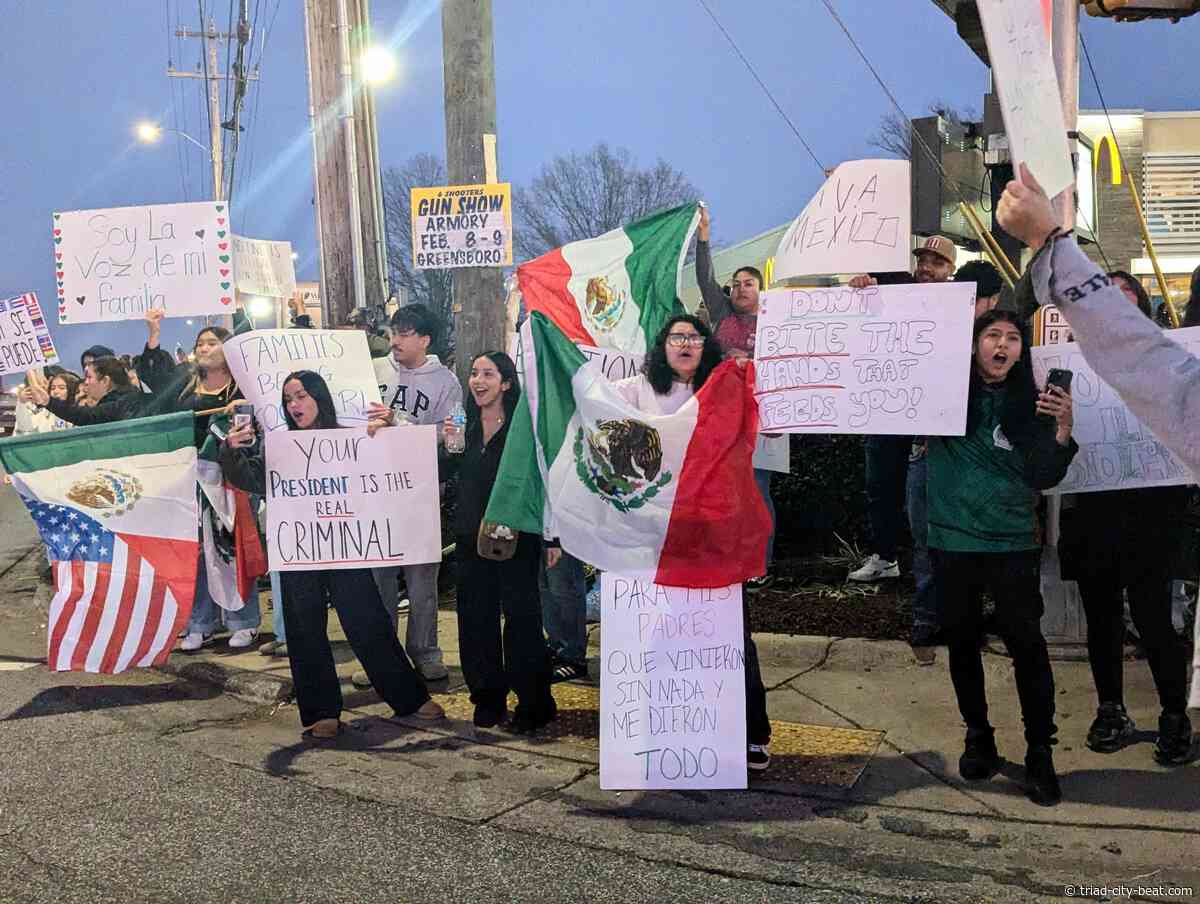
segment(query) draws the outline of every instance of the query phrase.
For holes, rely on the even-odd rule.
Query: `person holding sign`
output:
[[[410,662],[385,611],[369,568],[314,571],[285,571],[280,574],[291,671],[305,738],[324,741],[336,738],[341,729],[342,695],[327,634],[327,597],[336,610],[347,639],[378,693],[399,715],[434,721],[445,716],[442,707],[431,699],[423,681]],[[289,373],[281,391],[288,430],[339,428],[334,402],[324,379],[312,370]],[[230,431],[220,453],[222,473],[236,487],[254,495],[266,496],[266,475],[263,445],[252,423]],[[390,422],[387,412],[374,409],[367,428],[369,437]]]
[[[617,382],[614,386],[624,399],[644,413],[660,415],[674,414],[701,388],[714,369],[722,363],[720,345],[703,321],[690,315],[672,317],[660,332],[646,357],[642,373]],[[744,656],[748,754],[747,763],[749,770],[766,771],[770,762],[769,746],[771,729],[766,706],[766,692],[761,676],[756,646],[750,633],[746,599],[743,594]],[[747,500],[730,500],[735,503],[747,504]]]
[[[966,433],[963,437],[930,437],[928,447],[928,542],[938,589],[939,619],[949,647],[949,669],[967,732],[959,769],[964,780],[987,780],[999,770],[1000,761],[988,715],[980,641],[982,630],[982,590],[989,590],[995,603],[994,623],[1012,659],[1028,747],[1025,760],[1027,793],[1035,803],[1055,805],[1062,797],[1050,752],[1054,739],[1054,680],[1040,623],[1043,612],[1040,584],[1041,549],[1035,536],[1036,492],[1060,483],[1079,447],[1071,437],[1072,411],[1070,394],[1054,384],[1039,393],[1034,383],[1029,344],[1017,313],[995,309],[975,321]]]
[[[515,365],[507,353],[486,352],[473,358],[466,400],[465,448],[461,454],[445,457],[444,464],[458,470],[459,489],[454,526],[458,564],[458,627],[462,668],[474,707],[474,725],[489,729],[507,720],[507,692],[514,690],[518,701],[511,729],[520,734],[531,734],[557,717],[557,706],[550,690],[550,666],[542,631],[538,573],[543,538],[484,522],[484,514],[493,489],[520,389]],[[562,552],[558,547],[546,550],[547,563],[553,568]],[[460,429],[447,417],[443,430]]]

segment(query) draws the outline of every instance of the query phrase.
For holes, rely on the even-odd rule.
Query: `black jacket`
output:
[[[93,407],[82,407],[53,397],[45,407],[58,417],[76,426],[86,426],[114,422],[138,417],[143,414],[144,395],[139,388],[130,387],[126,388],[115,388],[108,393]]]
[[[228,482],[236,488],[257,496],[266,496],[264,444],[261,437],[252,446],[234,449],[224,442],[220,448],[219,461],[223,475]]]
[[[509,428],[510,422],[507,418],[488,443],[484,445],[481,431],[477,426],[470,430],[466,438],[466,446],[462,455],[447,455],[440,458],[441,479],[445,479],[447,472],[458,472],[458,494],[453,528],[456,537],[469,538],[474,543],[495,483]]]

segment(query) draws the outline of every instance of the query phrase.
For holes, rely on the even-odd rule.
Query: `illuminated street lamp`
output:
[[[195,145],[206,153],[212,154],[208,147],[181,130],[165,128],[152,122],[144,121],[135,124],[134,133],[139,141],[146,144],[154,144],[160,140],[164,132],[168,132],[176,134]]]
[[[365,81],[371,84],[383,84],[391,81],[395,74],[397,66],[395,57],[390,51],[383,47],[373,46],[364,51],[360,61],[362,74]]]

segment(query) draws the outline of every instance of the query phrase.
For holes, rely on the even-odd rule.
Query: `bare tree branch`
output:
[[[882,151],[890,156],[901,159],[912,159],[912,137],[910,121],[895,112],[891,112],[881,117],[878,131],[868,138],[868,145]],[[934,100],[928,106],[928,114],[939,115],[953,124],[958,125],[975,120],[979,114],[972,108],[955,109],[947,100]]]

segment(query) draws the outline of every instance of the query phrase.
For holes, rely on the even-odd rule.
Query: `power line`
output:
[[[742,52],[733,38],[720,22],[704,0],[696,0],[706,12],[720,31],[777,111],[787,124],[821,171],[824,177],[826,169],[811,147],[805,140],[795,125],[758,74],[750,62]]]
[[[210,74],[208,62],[208,55],[205,51],[203,43],[201,49],[204,77],[204,91],[211,90]],[[204,0],[197,0],[199,9],[201,31],[207,31],[204,6]],[[211,102],[204,105],[207,109],[210,141],[213,134],[213,126]],[[216,198],[219,188],[214,181],[212,195]],[[210,149],[210,153],[215,154],[215,147]]]
[[[254,170],[257,132],[256,128],[262,90],[260,81],[255,92],[254,109],[251,117],[249,158],[247,179],[252,181]],[[281,0],[276,0],[275,7],[260,44],[259,55],[253,66],[254,71],[261,76],[261,67],[274,25],[278,15]]]
[[[166,0],[164,5],[166,34],[167,63],[168,69],[173,68],[171,37],[170,0]],[[189,200],[184,175],[184,157],[180,142],[176,141],[177,161],[181,183],[181,196],[184,201]],[[175,86],[172,82],[170,86],[174,126],[177,132],[179,128],[178,106],[176,100]]]

